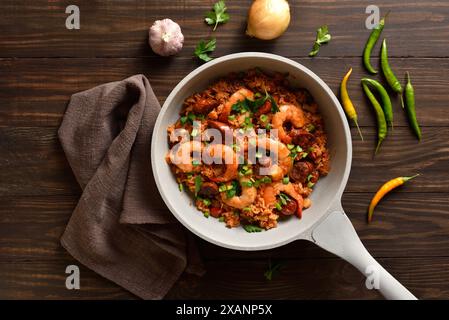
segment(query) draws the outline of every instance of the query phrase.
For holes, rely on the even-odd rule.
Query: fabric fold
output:
[[[200,275],[205,272],[191,236],[176,220],[165,206],[156,187],[151,169],[151,158],[150,149],[152,133],[160,106],[146,77],[142,75],[136,75],[121,81],[109,83],[75,94],[71,98],[58,133],[64,151],[75,176],[83,191],[80,199],[61,239],[62,246],[76,259],[89,268],[140,297],[146,299],[162,299],[184,270]]]

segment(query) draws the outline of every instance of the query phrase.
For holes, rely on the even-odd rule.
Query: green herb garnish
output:
[[[265,229],[263,229],[257,226],[251,225],[244,225],[242,226],[245,231],[249,233],[261,232]]]
[[[214,4],[213,9],[213,10],[207,13],[206,12],[205,21],[208,25],[214,25],[213,31],[214,30],[215,31],[219,23],[225,23],[229,21],[230,17],[228,13],[226,13],[227,8],[224,1],[222,0],[221,0]]]
[[[183,183],[179,183],[178,186],[180,192],[183,192],[184,188]]]
[[[209,218],[210,214],[210,212],[208,211],[206,211],[203,213],[205,218]]]
[[[283,184],[288,184],[289,182],[289,177],[287,176],[282,179]]]
[[[195,56],[204,61],[207,62],[213,59],[213,58],[209,56],[209,53],[213,52],[215,50],[216,46],[216,39],[214,38],[207,42],[207,43],[203,40],[200,41],[197,45],[194,52]]]
[[[290,150],[290,147],[293,145],[287,145],[288,149],[289,147],[290,152],[289,156],[293,158],[293,159],[297,157],[297,154],[303,152],[303,150],[299,145],[297,146],[293,146]]]
[[[202,184],[203,180],[202,182],[202,177],[199,175],[197,175],[194,180],[195,188],[195,196],[197,195],[201,188]]]
[[[306,130],[309,132],[314,132],[316,129],[315,125],[310,123],[310,125],[309,123],[306,127]]]
[[[267,280],[271,281],[275,275],[279,272],[280,268],[283,266],[282,263],[278,262],[272,264],[270,259],[268,268],[264,275]]]
[[[279,194],[279,198],[280,200],[282,205],[287,205],[287,202],[291,201],[291,200],[286,194],[282,193]]]
[[[224,222],[224,217],[222,216],[220,217],[219,217],[218,221],[220,222]]]
[[[311,52],[309,54],[310,57],[316,56],[322,44],[328,43],[331,39],[331,35],[329,33],[328,27],[329,26],[325,25],[317,29],[317,33],[315,42]]]

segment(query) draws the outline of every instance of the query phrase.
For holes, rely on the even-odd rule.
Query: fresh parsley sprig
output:
[[[216,46],[216,39],[214,38],[212,39],[206,43],[205,40],[201,40],[197,45],[194,52],[195,56],[204,61],[207,62],[213,59],[213,58],[209,56],[209,53],[213,52],[215,50]]]
[[[316,56],[322,44],[328,43],[331,39],[331,35],[329,33],[328,27],[329,26],[325,25],[317,29],[317,33],[315,42],[311,52],[309,54],[310,57]]]
[[[213,31],[215,31],[219,23],[225,23],[229,21],[230,17],[228,13],[226,13],[227,8],[224,1],[222,0],[221,0],[214,4],[213,9],[212,11],[206,13],[205,20],[205,22],[209,25],[214,25]]]
[[[276,262],[272,263],[270,258],[268,268],[264,274],[265,278],[270,281],[273,279],[273,278],[279,271],[283,266],[284,265],[280,262]]]

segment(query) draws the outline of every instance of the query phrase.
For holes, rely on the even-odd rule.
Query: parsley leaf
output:
[[[214,38],[207,42],[207,43],[203,40],[200,41],[197,45],[194,52],[195,56],[204,61],[207,62],[213,59],[213,58],[208,55],[210,53],[214,51],[216,47],[216,39]]]
[[[316,56],[322,44],[328,43],[331,39],[331,35],[329,33],[328,27],[329,26],[325,25],[317,29],[317,33],[315,42],[311,52],[309,54],[310,57]]]
[[[227,8],[224,1],[222,0],[221,0],[216,3],[215,3],[213,7],[213,11],[207,12],[205,18],[205,22],[209,25],[214,25],[213,31],[214,30],[215,31],[219,23],[225,23],[229,21],[230,17],[228,13],[226,13]]]
[[[271,259],[270,259],[268,268],[264,275],[267,280],[271,281],[273,278],[279,271],[283,265],[281,262],[276,262],[272,264]]]
[[[252,233],[259,232],[263,231],[263,229],[257,226],[251,225],[244,225],[242,226],[245,231],[249,233]]]

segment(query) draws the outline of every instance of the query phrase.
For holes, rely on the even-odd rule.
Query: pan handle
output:
[[[342,209],[332,212],[311,231],[311,241],[326,250],[342,258],[354,266],[367,277],[366,283],[367,287],[378,289],[385,298],[391,300],[416,300],[417,298],[380,265],[368,252],[362,243],[349,219]]]

